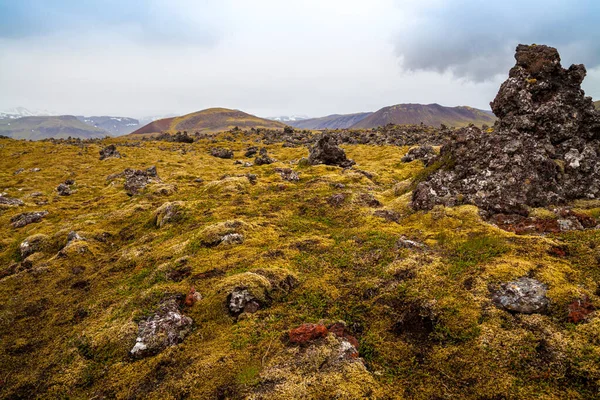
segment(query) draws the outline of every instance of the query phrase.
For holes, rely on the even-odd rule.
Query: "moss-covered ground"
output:
[[[0,192],[24,200],[25,206],[0,209],[0,269],[22,262],[18,245],[34,233],[48,235],[44,249],[16,273],[0,279],[0,398],[118,398],[176,399],[187,398],[364,398],[579,399],[600,397],[600,318],[593,314],[577,325],[568,321],[568,304],[586,297],[599,307],[600,231],[590,230],[543,236],[515,236],[483,221],[474,207],[438,208],[426,213],[410,210],[411,179],[424,175],[422,162],[400,163],[408,147],[356,145],[342,146],[357,165],[348,171],[334,166],[307,166],[296,162],[309,153],[305,147],[290,148],[277,144],[266,146],[276,164],[247,167],[234,164],[249,145],[256,145],[254,135],[222,134],[190,144],[129,141],[117,138],[99,143],[77,144],[0,140]],[[321,371],[309,362],[291,367],[298,352],[285,341],[287,331],[303,323],[344,320],[358,340],[367,373],[350,365],[339,371]],[[151,357],[133,361],[127,354],[135,343],[138,321],[150,315],[162,300],[175,294],[186,294],[193,285],[203,299],[182,311],[194,320],[194,330],[183,342]],[[497,284],[528,275],[547,284],[550,307],[546,314],[511,314],[492,305],[490,290]],[[259,294],[270,284],[255,270],[287,271],[300,281],[295,289],[272,296],[258,312],[235,319],[226,312],[227,289],[244,278]],[[164,185],[174,185],[177,190],[163,190],[155,183],[133,198],[125,193],[122,179],[107,181],[107,176],[131,168],[144,169],[155,164]],[[154,213],[165,202],[181,201],[185,212],[175,222],[156,228]],[[43,221],[14,229],[9,219],[22,211],[48,210]],[[211,236],[235,232],[245,235],[243,244],[210,245]],[[123,158],[99,161],[100,148],[115,142]],[[235,159],[219,159],[209,155],[210,146],[233,148]],[[300,174],[300,182],[285,182],[274,168],[291,167]],[[577,210],[597,218],[600,213],[598,203],[578,202]],[[75,180],[72,196],[59,196],[54,188],[69,178]],[[71,230],[86,238],[61,251]],[[399,214],[398,223],[373,214],[382,208]],[[398,241],[402,237],[425,244],[425,248],[405,248]],[[367,192],[383,204],[374,209],[360,199]],[[327,200],[339,192],[347,196],[340,205]],[[192,267],[181,278],[172,280],[183,264]],[[271,390],[282,379],[290,380],[279,393]],[[244,176],[248,173],[258,176],[254,185]],[[371,180],[356,169],[372,173]]]

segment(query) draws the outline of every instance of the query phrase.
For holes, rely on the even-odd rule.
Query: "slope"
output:
[[[446,107],[435,103],[426,105],[418,104],[400,104],[383,108],[353,125],[352,128],[372,128],[385,125],[390,123],[395,124],[418,124],[422,123],[432,126],[438,126],[442,124],[449,126],[458,127],[466,126],[472,123],[476,125],[493,124],[495,120],[495,116],[490,112],[465,106],[453,107]]]
[[[107,137],[108,132],[102,129],[91,126],[80,121],[74,116],[64,116],[40,116],[24,117],[16,119],[0,119],[0,134],[17,139],[40,140],[51,138],[69,138],[67,137],[86,139]]]
[[[243,129],[258,128],[281,129],[285,127],[285,124],[257,117],[238,110],[234,110],[223,108],[212,108],[188,114],[180,117],[168,118],[155,121],[133,132],[132,135],[161,133],[162,132],[174,133],[178,131],[186,131],[189,133],[211,133],[225,131],[237,127]]]
[[[291,126],[302,129],[343,129],[348,128],[374,113],[372,112],[363,112],[365,113],[342,114],[335,114],[318,118],[314,118],[288,122]]]

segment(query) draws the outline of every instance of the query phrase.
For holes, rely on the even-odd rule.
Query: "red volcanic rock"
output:
[[[339,338],[345,339],[347,341],[356,348],[360,347],[359,346],[358,340],[347,332],[345,324],[341,322],[338,322],[331,325],[328,329],[329,332],[333,334]]]
[[[586,296],[586,298],[572,302],[569,307],[568,321],[575,324],[583,321],[590,314],[596,309],[592,304]]]
[[[303,344],[316,339],[324,337],[328,334],[328,329],[322,324],[313,324],[307,323],[289,331],[289,338],[290,342],[299,344]]]

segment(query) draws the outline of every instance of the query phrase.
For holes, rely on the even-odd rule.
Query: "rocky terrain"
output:
[[[600,202],[596,198],[597,113],[579,87],[585,71],[581,65],[562,69],[556,50],[543,46],[518,46],[517,63],[491,105],[499,118],[493,128],[435,128],[424,125],[388,125],[370,130],[343,129],[314,133],[291,129],[247,128],[150,137],[136,136],[98,140],[52,140],[32,142],[0,138],[0,398],[189,399],[448,399],[592,399],[600,395],[600,233]]]

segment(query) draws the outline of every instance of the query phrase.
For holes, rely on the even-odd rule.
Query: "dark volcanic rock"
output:
[[[406,163],[407,162],[411,162],[415,160],[421,160],[426,164],[435,157],[435,151],[431,145],[421,145],[423,146],[414,147],[410,149],[404,157],[402,157],[401,161]]]
[[[313,165],[319,164],[336,165],[345,168],[349,167],[355,164],[354,161],[347,158],[344,150],[339,147],[333,137],[328,134],[323,134],[310,149],[308,161]]]
[[[100,150],[100,160],[103,160],[109,158],[121,158],[121,156],[119,152],[114,144],[112,144]]]
[[[59,195],[64,196],[68,196],[72,194],[72,191],[70,187],[65,183],[60,183],[56,189]]]
[[[233,158],[233,151],[229,149],[217,147],[210,149],[210,154],[215,157],[226,159],[230,159]]]
[[[160,178],[158,176],[157,171],[155,165],[145,170],[139,170],[127,169],[122,173],[125,178],[125,182],[124,187],[127,193],[131,196],[137,194],[142,190],[150,183],[156,182],[160,182]]]
[[[2,196],[0,194],[0,208],[3,206],[22,206],[25,204],[20,199]]]
[[[23,213],[16,215],[11,218],[11,225],[15,228],[20,228],[32,223],[40,222],[48,213],[48,211],[37,211],[33,212],[29,212]]]
[[[261,148],[259,152],[259,154],[255,159],[254,164],[258,166],[271,164],[275,162],[275,160],[268,156],[267,149],[265,148]]]
[[[494,112],[499,118],[493,130],[484,132],[473,126],[455,131],[447,144],[442,147],[440,155],[433,163],[438,169],[417,186],[413,194],[413,207],[417,209],[430,209],[437,204],[450,206],[464,203],[475,204],[489,214],[503,213],[527,215],[529,207],[540,207],[552,204],[561,204],[574,199],[585,198],[592,199],[600,197],[600,164],[597,159],[600,148],[600,114],[595,110],[591,98],[585,97],[580,85],[585,75],[584,65],[573,65],[568,69],[562,69],[557,50],[546,46],[533,46],[518,45],[516,56],[517,62],[491,105]]]

